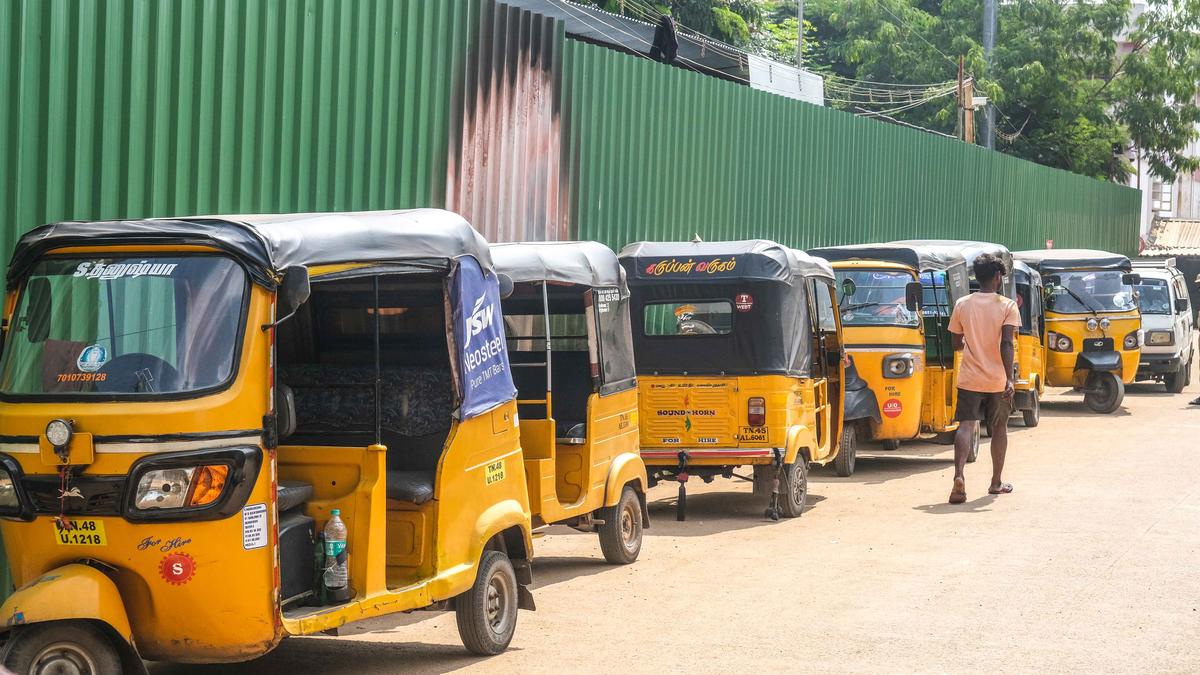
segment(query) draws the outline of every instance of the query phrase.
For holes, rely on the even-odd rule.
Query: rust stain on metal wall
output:
[[[456,118],[452,121],[446,192],[446,207],[462,214],[491,241],[553,240],[567,238],[567,186],[562,173],[561,60],[564,37],[561,25],[552,19],[491,0],[481,0],[476,6],[480,14],[473,18],[461,86],[456,84],[450,108]]]

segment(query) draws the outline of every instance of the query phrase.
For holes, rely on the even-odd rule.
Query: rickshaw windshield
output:
[[[15,396],[90,397],[175,395],[209,389],[225,384],[233,375],[243,320],[247,283],[247,273],[231,258],[213,255],[81,258],[48,257],[36,264],[22,289],[0,363],[0,393]]]
[[[840,287],[845,288],[845,280],[851,280],[854,286],[854,294],[838,298],[844,326],[873,326],[886,325],[908,327],[918,327],[920,316],[915,312],[909,311],[906,306],[906,285],[914,280],[911,274],[897,270],[837,269],[836,274]]]
[[[1047,285],[1046,310],[1061,313],[1122,312],[1136,309],[1133,288],[1123,283],[1123,272],[1116,270],[1096,270],[1092,271],[1073,271],[1057,273],[1058,284],[1053,286]]]
[[[1173,310],[1168,282],[1163,279],[1143,278],[1142,283],[1137,286],[1138,294],[1137,300],[1139,309],[1143,314],[1170,315]]]

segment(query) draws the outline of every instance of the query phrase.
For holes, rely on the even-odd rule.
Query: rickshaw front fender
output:
[[[19,589],[0,606],[0,615],[4,622],[4,631],[23,625],[60,620],[92,620],[101,622],[109,627],[127,643],[132,644],[132,631],[123,601],[115,583],[101,571],[85,564],[73,563],[49,571]]]
[[[520,551],[514,550],[518,542],[513,541],[508,537],[503,538],[510,558],[532,559],[533,546],[530,528],[531,516],[527,508],[516,500],[510,499],[495,503],[480,514],[475,525],[475,537],[471,551],[472,559],[476,561],[482,556],[485,546],[498,535],[515,528],[522,532],[519,544],[524,548]]]
[[[1102,352],[1082,352],[1078,354],[1075,366],[1075,371],[1085,370],[1099,372],[1119,372],[1123,369],[1121,355],[1115,351],[1104,351]]]
[[[631,453],[622,453],[615,458],[610,466],[606,482],[604,505],[608,507],[616,506],[620,500],[624,486],[632,482],[639,494],[640,507],[643,514],[643,522],[645,527],[649,527],[649,519],[645,496],[648,484],[648,476],[644,461],[639,454]]]
[[[787,442],[785,447],[784,464],[794,463],[802,449],[808,448],[809,452],[808,461],[813,459],[812,454],[817,447],[815,433],[806,425],[796,425],[789,428],[787,436]]]

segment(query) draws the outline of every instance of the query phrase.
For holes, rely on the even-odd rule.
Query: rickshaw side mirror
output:
[[[905,291],[905,303],[907,310],[915,312],[920,308],[923,295],[923,287],[921,283],[917,281],[911,281],[906,284]]]
[[[515,288],[515,283],[509,275],[502,273],[497,273],[499,289],[499,294],[501,299],[505,299],[511,296]]]
[[[1049,275],[1044,278],[1044,287],[1047,288],[1061,286],[1061,276],[1057,275]]]
[[[308,300],[311,290],[309,277],[307,268],[303,266],[293,266],[285,270],[280,284],[278,303],[280,307],[280,313],[289,316],[293,314]]]
[[[40,343],[45,341],[49,336],[51,320],[53,313],[51,289],[49,279],[45,278],[36,278],[29,280],[25,292],[30,296],[26,306],[30,308],[28,317],[28,338],[31,343]]]
[[[1189,300],[1186,298],[1176,298],[1175,303],[1175,309],[1177,313],[1181,313],[1185,312],[1189,310]]]
[[[1130,286],[1135,286],[1140,284],[1142,280],[1140,274],[1132,273],[1127,273],[1122,275],[1122,284]]]
[[[851,279],[847,278],[842,280],[841,286],[841,290],[844,298],[853,296],[857,290],[855,282]]]

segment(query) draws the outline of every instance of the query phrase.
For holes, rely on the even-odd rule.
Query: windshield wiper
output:
[[[860,309],[873,306],[878,306],[882,304],[878,302],[868,302],[855,305],[850,305],[840,308],[844,311],[854,311]]]
[[[1093,314],[1093,316],[1098,316],[1098,310],[1091,307],[1091,305],[1067,286],[1062,286],[1062,288],[1082,306]]]

